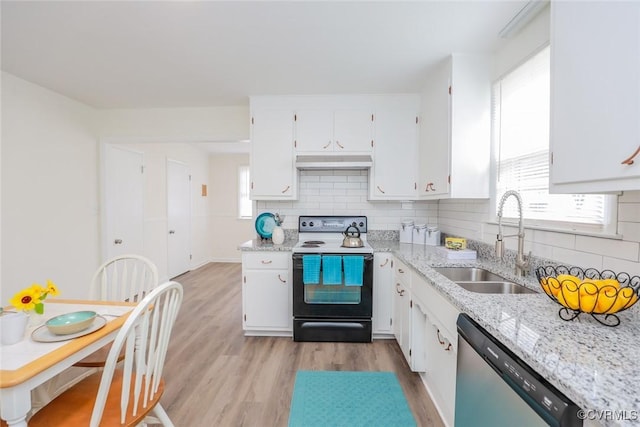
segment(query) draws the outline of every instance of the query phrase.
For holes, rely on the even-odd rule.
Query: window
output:
[[[546,47],[520,66],[496,82],[492,90],[492,124],[495,167],[495,211],[503,193],[508,190],[516,190],[521,194],[523,201],[523,215],[529,225],[549,226],[567,228],[604,231],[609,222],[610,209],[615,203],[615,197],[599,195],[570,194],[549,194],[549,128],[550,106],[550,48]],[[517,204],[509,202],[504,205],[503,217],[517,218]]]
[[[250,219],[252,218],[253,210],[252,202],[250,199],[250,177],[249,166],[243,165],[238,167],[238,181],[239,185],[238,198],[238,212],[239,218]]]

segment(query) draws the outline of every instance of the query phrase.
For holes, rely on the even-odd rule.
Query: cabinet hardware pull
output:
[[[440,339],[440,332],[438,327],[437,329],[437,336],[438,342],[442,345],[446,344],[445,343],[445,341]]]
[[[417,190],[417,182],[414,182],[414,190]]]
[[[282,283],[286,283],[286,280],[283,280],[280,274],[278,274],[278,278]]]
[[[445,351],[451,351],[452,344],[450,342],[447,347],[446,346]]]
[[[427,192],[432,191],[436,191],[435,187],[433,182],[429,182],[431,183],[427,183],[425,190]]]
[[[282,189],[282,193],[283,193],[287,192],[290,188],[289,184],[283,191]]]
[[[272,262],[272,260],[264,261],[266,260],[261,260],[261,263],[264,264],[271,264]]]
[[[405,290],[402,290],[399,292],[400,296],[403,296],[405,292]]]
[[[387,258],[383,264],[380,264],[380,267],[382,267],[386,266],[389,262],[389,258]]]
[[[406,273],[403,271],[405,270],[403,270],[400,268],[398,268],[398,272],[402,274]]]
[[[339,143],[339,141],[336,141],[336,144],[342,149],[344,149],[344,146]]]
[[[385,191],[384,190],[379,187],[381,186],[376,186],[379,191],[383,194],[385,194]]]
[[[115,239],[114,242],[114,244],[122,244],[123,240],[122,242],[122,239]]]
[[[634,164],[634,160],[633,160],[639,153],[640,155],[640,145],[633,154],[628,158],[622,161],[621,164],[631,165]]]
[[[329,141],[324,147],[323,145],[323,149],[327,149],[331,144],[331,141]]]

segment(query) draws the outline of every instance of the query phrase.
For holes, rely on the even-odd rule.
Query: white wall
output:
[[[241,106],[198,108],[173,108],[123,109],[101,110],[100,115],[100,135],[103,137],[131,139],[136,138],[150,138],[163,142],[224,141],[240,141],[249,139],[249,110],[248,106]]]
[[[212,254],[212,260],[218,262],[241,262],[241,255],[237,248],[239,244],[254,238],[256,233],[253,219],[239,219],[238,214],[238,168],[242,165],[249,165],[249,154],[216,154],[209,157],[210,172],[209,205],[211,226],[210,243]]]
[[[2,227],[2,271],[0,291],[0,301],[4,306],[15,292],[36,282],[43,284],[48,278],[57,283],[64,298],[88,298],[87,286],[99,262],[98,152],[96,125],[97,114],[94,109],[3,72],[2,77],[2,163],[1,167]]]
[[[399,230],[403,219],[413,219],[418,222],[437,224],[437,202],[424,201],[414,202],[384,201],[368,201],[368,171],[334,170],[336,171],[300,171],[299,190],[299,201],[261,201],[257,203],[258,213],[265,212],[279,213],[286,215],[283,227],[289,229],[297,229],[298,215],[364,215],[368,217],[368,225],[370,230]]]

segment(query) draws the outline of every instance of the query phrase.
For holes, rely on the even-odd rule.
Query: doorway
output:
[[[104,145],[105,165],[103,210],[105,215],[103,253],[105,259],[129,253],[143,254],[144,230],[144,158],[143,153],[109,144]]]
[[[184,163],[167,158],[167,221],[168,277],[173,278],[190,270],[191,254],[190,246],[191,218],[191,178],[189,167]]]

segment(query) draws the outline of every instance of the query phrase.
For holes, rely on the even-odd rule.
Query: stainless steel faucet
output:
[[[495,256],[499,258],[504,258],[504,249],[503,238],[507,237],[518,236],[518,248],[515,263],[515,274],[518,276],[523,276],[527,274],[530,266],[529,261],[524,255],[524,239],[525,235],[524,230],[522,200],[520,194],[513,190],[508,190],[503,195],[499,203],[497,217],[498,215],[498,229],[497,240],[495,246]],[[502,219],[504,203],[509,196],[513,196],[516,198],[519,212],[519,229],[518,234],[503,236],[502,231]],[[531,256],[531,252],[529,252],[528,259]]]

